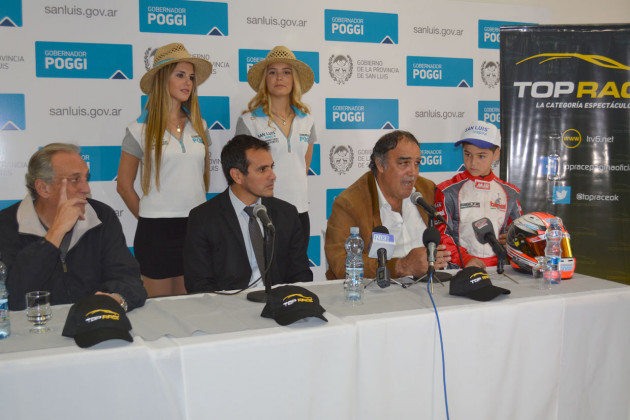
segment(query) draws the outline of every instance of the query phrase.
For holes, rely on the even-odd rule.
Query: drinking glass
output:
[[[545,277],[546,261],[546,257],[542,256],[536,256],[536,264],[532,268],[532,274],[536,281],[538,289],[543,290],[550,292],[551,290],[551,283]]]
[[[51,330],[46,325],[46,323],[51,317],[50,292],[46,291],[34,291],[26,293],[26,312],[28,321],[33,323],[34,327],[30,329],[30,333],[45,333]]]

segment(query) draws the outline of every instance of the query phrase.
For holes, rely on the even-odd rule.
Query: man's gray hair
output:
[[[26,187],[33,199],[39,198],[35,186],[36,179],[40,179],[48,184],[54,180],[54,172],[51,161],[53,155],[59,152],[65,152],[75,154],[80,154],[80,148],[76,145],[64,143],[52,143],[43,147],[33,154],[29,161],[27,172],[25,176],[26,182]]]

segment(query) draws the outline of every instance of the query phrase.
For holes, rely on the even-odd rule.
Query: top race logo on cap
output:
[[[368,43],[398,44],[398,14],[352,11],[335,10],[325,9],[325,41],[363,42]]]
[[[36,63],[36,77],[63,78],[121,79],[133,79],[132,50],[132,45],[116,44],[100,44],[78,43],[53,42],[35,41]]]
[[[139,7],[140,32],[187,34],[224,36],[228,36],[228,8],[227,3],[179,0],[140,0]]]
[[[535,25],[531,23],[509,22],[504,21],[478,20],[478,48],[489,49],[500,49],[500,26],[521,25]]]

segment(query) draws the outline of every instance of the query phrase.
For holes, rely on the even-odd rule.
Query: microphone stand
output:
[[[511,280],[516,283],[519,284],[519,282],[504,272],[504,264],[507,257],[507,256],[504,252],[500,252],[499,254],[494,253],[497,255],[497,274],[503,274],[503,275]]]
[[[430,263],[427,272],[427,277],[428,285],[429,283],[431,289],[431,293],[433,293],[434,289],[433,288],[433,280],[435,272],[435,269],[434,264]],[[444,285],[437,275],[436,277],[442,286],[444,286]]]
[[[449,273],[445,272],[435,272],[435,266],[429,265],[430,275],[428,270],[427,274],[428,278],[428,282],[432,282],[433,274],[435,274],[435,277],[438,281],[443,287],[445,286],[442,280],[448,280],[453,276]],[[435,218],[429,216],[429,227],[434,227],[435,223]],[[431,284],[431,290],[433,293],[433,284]],[[441,276],[444,278],[440,279],[440,277]],[[448,224],[447,227],[448,229]]]
[[[265,226],[264,250],[265,270],[263,277],[263,282],[265,289],[267,295],[271,290],[272,282],[272,278],[270,269],[273,257],[273,246],[275,239],[275,229],[270,229]],[[266,268],[269,267],[269,269]]]
[[[267,295],[271,292],[272,278],[270,268],[273,260],[275,235],[275,229],[270,229],[266,226],[264,226],[264,241],[263,252],[265,263],[265,268],[261,273],[261,275],[265,289],[263,290],[253,291],[247,294],[247,300],[260,303],[267,303]]]

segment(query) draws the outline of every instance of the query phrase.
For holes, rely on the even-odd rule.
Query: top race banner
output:
[[[630,261],[627,257],[629,249],[627,241],[630,217],[628,213],[630,200],[630,31],[630,25],[609,25],[605,26],[517,26],[501,28],[501,125],[504,148],[501,155],[502,176],[521,188],[521,201],[524,212],[543,211],[561,217],[571,237],[577,272],[630,284]]]

